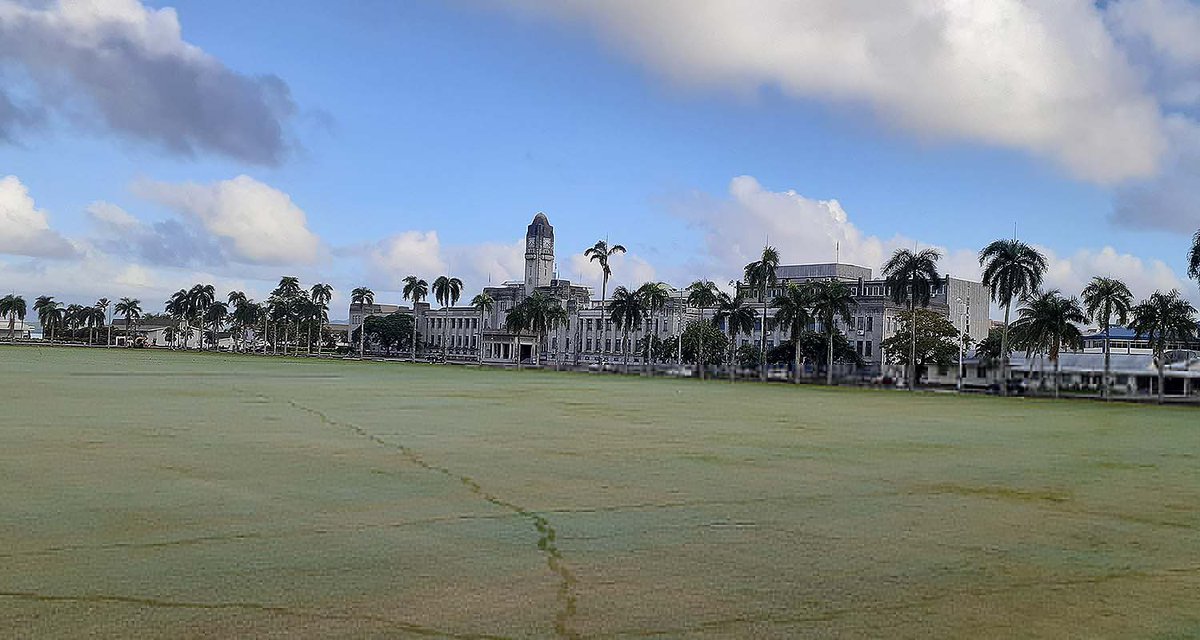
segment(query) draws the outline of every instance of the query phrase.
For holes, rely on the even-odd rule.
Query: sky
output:
[[[938,247],[943,272],[975,279],[982,245],[1014,234],[1045,252],[1051,264],[1045,284],[1076,295],[1095,274],[1124,278],[1138,297],[1174,287],[1200,302],[1198,286],[1183,275],[1191,236],[1200,224],[1200,5],[1193,0],[941,0],[769,0],[443,1],[267,2],[212,0],[0,0],[0,289],[27,296],[52,295],[65,303],[134,296],[155,312],[170,293],[201,281],[263,299],[283,274],[335,286],[332,318],[344,317],[350,288],[370,286],[380,302],[397,302],[403,276],[463,278],[468,299],[482,286],[522,277],[524,228],[539,210],[555,225],[559,276],[598,286],[600,270],[581,253],[600,238],[629,248],[613,261],[613,286],[659,279],[678,286],[702,277],[726,284],[770,242],[788,263],[842,260],[876,269],[896,247]]]

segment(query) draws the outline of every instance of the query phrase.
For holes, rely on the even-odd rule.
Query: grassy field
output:
[[[739,637],[1200,637],[1200,411],[1192,409],[745,384],[351,362],[323,362],[125,350],[0,347],[0,635],[18,637],[447,637],[714,638]]]

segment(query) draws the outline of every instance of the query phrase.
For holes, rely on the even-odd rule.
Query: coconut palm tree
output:
[[[593,246],[585,250],[584,255],[589,261],[596,262],[600,265],[602,272],[602,293],[600,301],[601,309],[606,308],[606,297],[607,283],[611,276],[612,272],[609,260],[612,255],[627,253],[624,246],[617,244],[609,245],[606,240],[598,240]],[[606,322],[601,324],[602,338],[607,338]]]
[[[260,306],[240,292],[234,292],[230,296],[230,304],[234,306],[231,315],[234,328],[237,338],[236,345],[241,350],[245,349],[244,341],[247,328],[256,327],[260,318]],[[234,296],[235,293],[240,294],[239,296]]]
[[[190,331],[185,333],[181,330],[187,316],[190,312],[189,307],[188,290],[181,289],[175,293],[165,302],[164,309],[166,313],[172,317],[176,330],[172,332],[170,341],[173,349],[176,345],[176,342],[182,332],[183,334],[183,347],[187,349],[187,341]]]
[[[76,334],[78,330],[86,326],[90,307],[85,307],[78,304],[72,304],[67,306],[64,312],[64,327],[70,331],[72,335],[72,340],[76,338]]]
[[[631,329],[645,321],[646,309],[643,299],[635,292],[628,290],[625,286],[621,286],[616,289],[607,309],[610,318],[614,323],[615,327],[623,332],[624,368],[628,372],[630,346],[629,336]]]
[[[519,334],[528,330],[536,335],[535,347],[538,351],[535,363],[540,365],[542,358],[541,344],[544,336],[568,319],[568,314],[559,301],[540,292],[536,292],[507,312],[505,322],[506,331]],[[522,363],[518,353],[518,369]]]
[[[767,289],[776,285],[777,281],[776,273],[780,262],[779,252],[773,247],[765,245],[759,260],[747,264],[744,268],[744,278],[748,287],[755,290],[758,294],[762,307],[762,328],[760,344],[760,379],[765,382],[767,378],[766,351],[766,342],[768,327],[767,309],[769,302],[767,294]]]
[[[352,304],[360,305],[360,309],[364,306],[374,304],[374,293],[370,288],[364,287],[355,287],[351,293],[351,300]],[[366,316],[364,311],[360,328],[360,358],[364,357],[365,353],[365,326]],[[414,330],[415,328],[415,314],[414,316]]]
[[[1006,308],[1001,337],[1001,352],[1003,359],[1001,366],[1004,381],[1001,385],[1001,394],[1007,394],[1008,366],[1008,331],[1012,302],[1033,293],[1040,288],[1047,264],[1044,256],[1034,248],[1016,239],[1001,239],[988,244],[979,254],[979,262],[983,270],[982,283],[990,289],[992,300]]]
[[[799,384],[801,377],[801,357],[799,339],[801,335],[813,321],[813,316],[811,310],[813,301],[811,288],[800,286],[790,282],[780,294],[773,299],[772,306],[776,309],[775,318],[776,322],[786,328],[794,346],[793,377],[794,383]]]
[[[142,312],[140,304],[140,300],[127,297],[122,297],[114,307],[114,312],[120,314],[124,317],[126,342],[127,347],[131,344],[131,325],[141,318]]]
[[[112,347],[112,326],[110,322],[108,322],[108,309],[111,305],[111,301],[107,297],[102,297],[97,302],[95,306],[104,313],[104,321],[102,326],[107,325],[107,332],[106,347]]]
[[[1158,401],[1160,405],[1164,400],[1165,356],[1168,346],[1172,343],[1181,343],[1196,339],[1197,327],[1195,316],[1197,310],[1174,289],[1167,293],[1157,291],[1132,309],[1132,319],[1130,326],[1137,334],[1147,336],[1154,354],[1158,373]]]
[[[27,306],[24,298],[15,294],[9,294],[0,299],[0,317],[7,316],[8,320],[9,335],[10,341],[15,342],[15,323],[18,319],[23,322],[27,313]]]
[[[323,341],[322,336],[325,325],[328,320],[328,304],[332,298],[333,288],[331,285],[322,283],[313,284],[310,290],[310,298],[316,306],[316,311],[317,317],[314,319],[318,325],[318,355],[321,355]],[[310,335],[310,352],[311,350],[311,333]]]
[[[442,306],[443,313],[442,330],[443,362],[447,360],[448,350],[448,343],[446,337],[448,326],[448,308],[457,303],[461,295],[463,284],[459,278],[442,275],[435,279],[432,285],[432,290],[436,299]]]
[[[202,319],[204,323],[211,327],[211,333],[212,337],[211,342],[214,350],[217,350],[219,343],[219,336],[220,328],[228,317],[229,312],[227,303],[217,300],[213,300],[206,308]],[[203,323],[201,329],[202,335],[204,332]]]
[[[735,361],[736,343],[737,335],[742,333],[751,334],[756,320],[757,313],[746,299],[743,294],[739,293],[731,297],[728,293],[721,292],[718,296],[717,311],[713,318],[713,323],[718,325],[724,323],[726,330],[730,337],[729,372],[730,382],[734,381],[736,365]]]
[[[837,333],[836,323],[839,318],[848,325],[851,321],[851,310],[856,304],[852,291],[845,283],[835,280],[810,282],[807,286],[810,307],[815,318],[820,321],[827,340],[827,359],[826,384],[833,385],[833,343]]]
[[[636,295],[642,302],[646,315],[647,330],[645,335],[654,336],[655,332],[653,323],[657,315],[662,313],[670,299],[670,293],[666,284],[661,282],[646,282],[637,289]],[[653,346],[653,338],[647,342],[648,351],[645,364],[648,369],[654,359]]]
[[[1063,348],[1076,349],[1082,347],[1082,336],[1078,325],[1087,321],[1087,316],[1076,297],[1066,298],[1057,289],[1045,292],[1036,292],[1024,299],[1024,305],[1019,311],[1020,316],[1012,325],[1014,342],[1026,350],[1027,355],[1037,351],[1044,352],[1054,365],[1054,396],[1059,397],[1061,382],[1060,354]]]
[[[494,298],[485,292],[476,295],[471,302],[471,306],[480,312],[477,341],[479,352],[478,356],[480,365],[483,361],[483,340],[482,335],[486,320],[486,315],[490,313],[494,309],[495,302]]]
[[[1188,259],[1188,276],[1199,281],[1200,281],[1200,229],[1195,234],[1193,238],[1192,246],[1189,252]]]
[[[1105,356],[1102,389],[1104,400],[1110,400],[1111,374],[1110,330],[1114,319],[1121,325],[1126,324],[1133,302],[1132,295],[1125,283],[1116,279],[1096,276],[1083,290],[1082,299],[1088,317],[1104,330],[1104,352]]]
[[[60,304],[55,303],[45,311],[45,319],[42,320],[43,332],[48,326],[50,329],[50,339],[52,344],[57,332],[64,328],[66,320],[66,311]]]
[[[39,296],[35,301],[33,306],[34,311],[38,314],[39,323],[42,327],[43,335],[44,340],[46,336],[46,330],[49,329],[50,342],[53,343],[55,326],[50,316],[57,311],[61,312],[61,304],[57,302],[50,296]]]
[[[100,302],[107,304],[107,299],[102,299],[97,304],[90,307],[82,307],[77,311],[77,315],[85,326],[89,329],[89,345],[94,344],[95,340],[95,330],[99,327],[103,327],[107,320],[106,311],[100,306]]]
[[[303,296],[303,291],[298,278],[293,276],[282,276],[272,295],[276,300],[274,304],[278,307],[274,315],[283,323],[283,337],[282,342],[284,355],[286,355],[290,328],[296,318],[299,298]],[[294,352],[298,353],[299,342],[298,337],[300,331],[297,325],[295,332]]]
[[[706,321],[705,315],[708,309],[716,306],[719,302],[719,292],[715,283],[710,280],[696,280],[687,287],[687,304],[700,310],[701,321]],[[701,381],[704,379],[706,364],[704,359],[705,353],[705,345],[701,343],[698,350],[698,363]]]
[[[927,307],[931,301],[933,289],[939,281],[937,262],[942,255],[936,249],[927,249],[916,251],[898,248],[884,265],[883,272],[890,297],[895,304],[908,306],[911,319],[916,317],[915,310],[916,306]],[[911,390],[915,390],[918,380],[918,369],[916,365],[916,331],[912,331],[911,356],[909,360]]]
[[[210,284],[195,284],[187,293],[189,304],[190,317],[198,325],[200,332],[199,349],[204,350],[204,324],[208,309],[216,300],[215,288]]]
[[[429,287],[427,282],[414,275],[410,275],[404,278],[403,297],[407,300],[411,300],[413,309],[412,346],[412,360],[416,361],[417,341],[417,305],[422,301],[428,297]]]

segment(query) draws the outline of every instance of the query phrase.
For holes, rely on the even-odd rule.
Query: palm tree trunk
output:
[[[1105,353],[1104,374],[1102,385],[1103,394],[1105,401],[1111,401],[1111,364],[1110,341],[1110,325],[1106,322],[1104,349]]]
[[[910,353],[911,379],[911,384],[910,391],[915,392],[919,375],[916,359],[916,346],[917,318],[915,314],[915,295],[910,295],[910,313],[911,349]],[[915,294],[915,285],[912,292]]]
[[[736,334],[731,334],[728,369],[729,373],[729,379],[731,383],[735,381],[736,355]]]
[[[411,348],[412,356],[412,360],[415,364],[416,360],[417,332],[417,323],[415,311],[416,307],[415,299],[413,304],[414,314],[413,320],[412,341]]]
[[[1165,352],[1158,357],[1158,366],[1157,364],[1158,372],[1158,404],[1163,404],[1165,394],[1164,390],[1165,382],[1164,364],[1165,356]]]
[[[1000,360],[1001,376],[1000,393],[1003,397],[1008,395],[1009,360],[1007,345],[1008,341],[1009,325],[1011,305],[1011,299],[1005,306],[1004,324],[1001,335],[1001,349]]]
[[[794,384],[800,384],[800,366],[801,362],[798,341],[798,334],[793,334],[794,349],[793,372],[793,380]]]
[[[1054,396],[1056,399],[1060,397],[1061,375],[1060,362],[1059,355],[1056,354],[1054,358],[1055,384],[1054,382]]]
[[[833,361],[833,348],[834,334],[832,330],[832,321],[827,329],[827,333],[828,337],[827,342],[827,385],[832,385],[833,381],[833,373],[832,369]]]
[[[768,322],[767,321],[767,312],[766,289],[765,283],[762,288],[761,295],[763,308],[762,317],[762,327],[760,345],[760,380],[764,382],[767,380],[767,375],[765,353],[765,348]]]
[[[628,374],[629,370],[629,355],[630,357],[629,330],[627,325],[623,333],[624,349],[624,365],[625,373]]]

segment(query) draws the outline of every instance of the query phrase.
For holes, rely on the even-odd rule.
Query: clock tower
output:
[[[525,259],[525,295],[529,297],[537,287],[550,285],[553,276],[554,258],[554,234],[553,229],[544,213],[538,212],[527,229]]]

